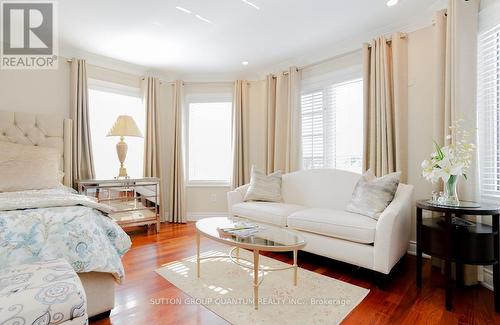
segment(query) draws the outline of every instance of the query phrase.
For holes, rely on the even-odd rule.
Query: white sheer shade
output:
[[[143,137],[143,136],[137,125],[132,117],[127,115],[120,115],[109,132],[107,136],[124,136]]]

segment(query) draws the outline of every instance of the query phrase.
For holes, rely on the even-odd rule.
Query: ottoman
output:
[[[88,323],[86,299],[85,292],[79,278],[73,269],[65,260],[55,259],[7,267],[0,269],[0,324],[35,324],[39,325],[50,324],[68,324],[82,325]]]

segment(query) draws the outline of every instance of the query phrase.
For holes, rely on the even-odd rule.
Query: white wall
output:
[[[13,111],[18,111],[48,114],[69,117],[69,65],[65,59],[61,59],[57,70],[0,70],[0,110]]]
[[[428,27],[408,34],[408,144],[408,183],[415,186],[414,200],[427,198],[431,195],[432,189],[431,183],[425,180],[421,175],[421,169],[420,165],[423,160],[428,158],[433,149],[433,112],[435,88],[435,70],[434,72],[435,61],[433,48],[433,27]],[[412,240],[416,239],[415,230],[415,212],[414,210],[412,222]]]

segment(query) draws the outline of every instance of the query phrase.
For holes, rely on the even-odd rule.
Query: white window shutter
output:
[[[482,200],[488,201],[500,199],[500,23],[494,27],[484,32],[480,33],[478,41],[478,122],[479,144],[480,174],[480,188]]]
[[[353,171],[361,173],[361,166],[362,144],[362,134],[354,134],[358,141],[352,139],[353,134],[346,134],[344,124],[352,123],[353,129],[362,125],[362,80],[358,79],[340,83],[323,85],[315,88],[306,88],[303,92],[301,98],[302,138],[302,163],[304,169],[325,168],[335,168]],[[344,119],[338,120],[338,114],[342,110]],[[343,129],[345,133],[339,132],[338,128]],[[353,113],[346,117],[346,112]]]

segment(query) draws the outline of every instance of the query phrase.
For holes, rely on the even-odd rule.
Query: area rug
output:
[[[152,303],[159,304],[202,304],[232,324],[339,324],[368,294],[370,290],[299,268],[298,273],[298,286],[293,286],[293,269],[271,272],[264,272],[264,278],[259,288],[259,309],[255,311],[253,303],[253,271],[239,266],[228,259],[220,258],[201,260],[201,278],[196,277],[196,255],[185,259],[166,264],[155,271],[191,297],[182,300],[165,297],[152,298]],[[260,261],[261,266],[274,268],[287,266],[285,263],[267,257],[261,256]],[[202,257],[227,254],[225,247],[202,253]],[[242,250],[240,256],[251,260],[253,255],[250,251]]]

